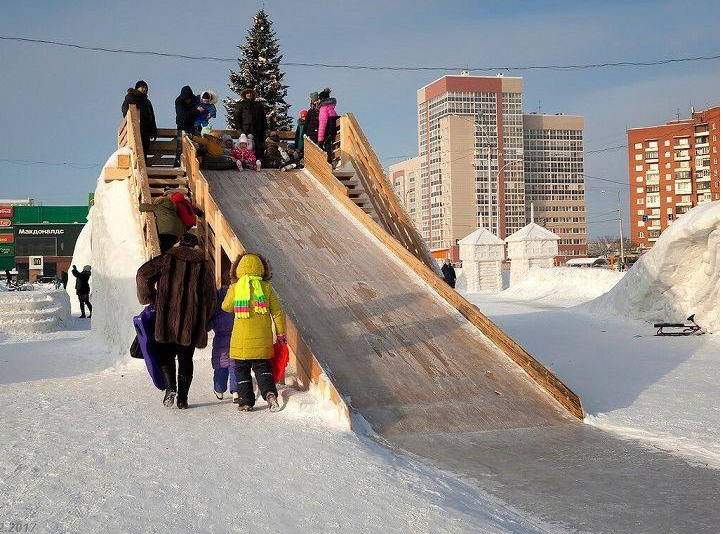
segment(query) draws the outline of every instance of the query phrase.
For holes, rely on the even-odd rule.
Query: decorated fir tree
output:
[[[251,88],[257,93],[257,100],[263,103],[266,110],[269,130],[291,130],[293,122],[288,115],[289,104],[285,101],[288,86],[283,84],[284,73],[279,68],[283,56],[279,54],[279,44],[272,26],[273,24],[262,8],[254,17],[252,26],[248,33],[246,44],[239,46],[242,55],[238,58],[239,72],[230,71],[229,88],[241,97],[244,89]],[[239,99],[228,98],[224,101],[228,124],[233,128],[239,127],[234,122],[233,112]]]

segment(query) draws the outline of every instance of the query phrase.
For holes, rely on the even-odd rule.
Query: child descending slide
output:
[[[230,274],[234,283],[229,287],[222,305],[223,310],[234,313],[234,321],[230,344],[230,356],[233,361],[238,382],[239,402],[239,411],[252,411],[255,401],[251,377],[253,371],[263,399],[267,401],[270,411],[275,412],[281,410],[277,400],[278,394],[273,378],[270,360],[274,355],[272,324],[275,329],[277,339],[285,340],[285,316],[280,303],[269,281],[271,277],[270,265],[261,255],[247,253],[238,257],[231,269]]]
[[[256,155],[252,148],[249,145],[247,136],[242,133],[239,138],[237,145],[229,152],[229,156],[234,159],[240,171],[244,169],[261,170],[261,161],[257,159]]]

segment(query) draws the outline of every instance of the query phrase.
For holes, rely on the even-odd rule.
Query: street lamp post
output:
[[[624,242],[623,238],[622,217],[622,213],[620,193],[620,189],[617,190],[618,214],[619,231],[620,243],[621,267],[621,271],[624,270],[625,265]]]
[[[620,257],[621,271],[624,270],[625,263],[624,244],[624,240],[622,222],[621,190],[617,188],[617,207],[619,232],[620,246]],[[606,193],[606,190],[601,190],[602,193]]]

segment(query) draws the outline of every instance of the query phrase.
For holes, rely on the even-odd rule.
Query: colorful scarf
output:
[[[234,308],[235,318],[242,319],[250,317],[251,305],[253,306],[255,313],[262,314],[267,313],[267,298],[263,291],[261,283],[263,277],[245,274],[241,277],[235,285],[234,290]],[[251,288],[253,288],[253,299],[251,293]]]

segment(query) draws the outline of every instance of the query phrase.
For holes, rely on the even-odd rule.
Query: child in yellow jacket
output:
[[[279,411],[278,394],[272,375],[270,360],[274,356],[272,323],[275,329],[277,338],[285,339],[285,316],[280,303],[269,281],[271,277],[271,270],[267,261],[261,255],[246,253],[239,257],[231,268],[231,276],[234,283],[229,287],[222,305],[222,310],[234,313],[234,321],[230,344],[230,357],[233,362],[238,382],[239,404],[239,411],[251,411],[255,402],[251,377],[253,371],[263,399],[268,403],[269,409],[273,412]]]

